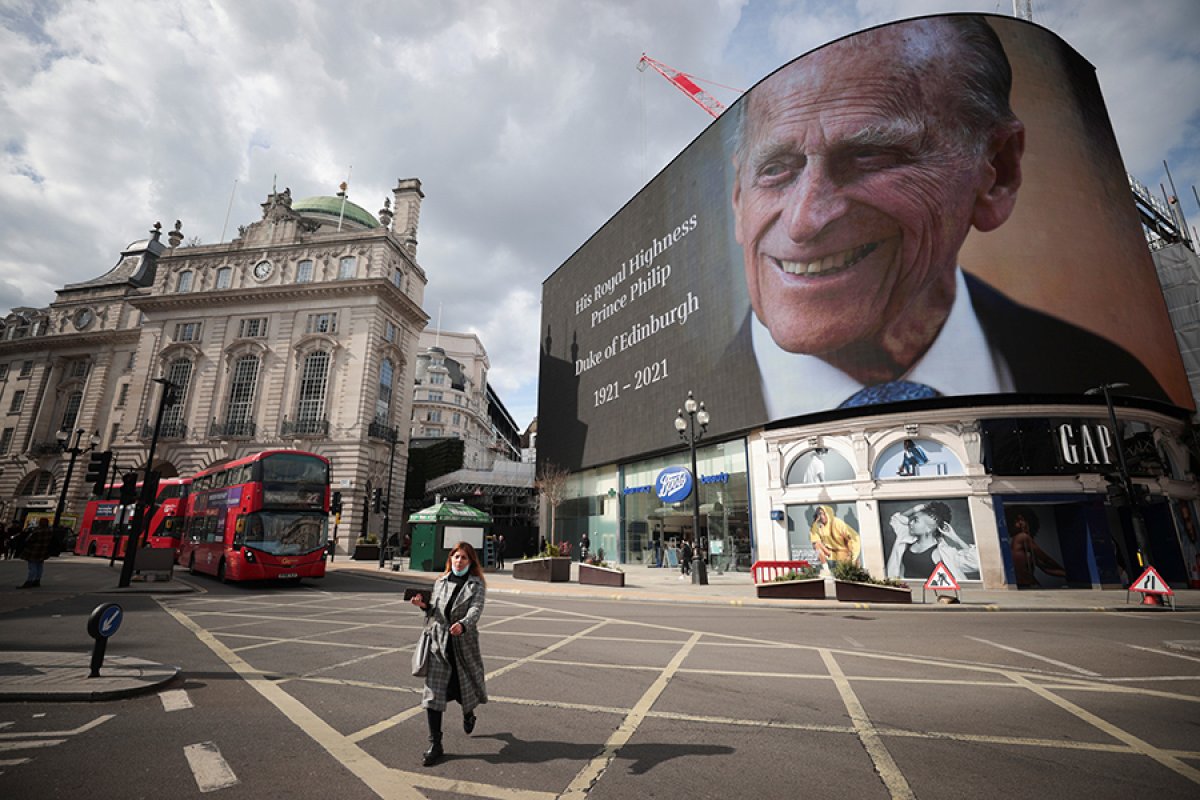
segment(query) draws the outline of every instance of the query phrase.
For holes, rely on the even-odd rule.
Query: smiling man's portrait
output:
[[[916,20],[875,29],[830,44],[771,75],[734,108],[732,213],[751,310],[738,336],[760,376],[766,418],[777,419],[828,409],[951,396],[1005,393],[1077,393],[1112,379],[1130,384],[1130,393],[1165,400],[1166,394],[1146,368],[1122,346],[1049,313],[1020,304],[960,266],[960,250],[969,233],[987,234],[1005,225],[1020,202],[1027,129],[1011,108],[1012,71],[1002,43],[984,18],[964,15]],[[1028,264],[1031,272],[1055,266]]]

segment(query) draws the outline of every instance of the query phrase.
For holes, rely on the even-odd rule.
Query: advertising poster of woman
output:
[[[858,522],[853,504],[806,504],[787,506],[790,559],[795,560],[804,560],[815,566],[827,565],[831,568],[838,560],[861,564],[861,540],[858,530]]]
[[[926,581],[939,561],[945,564],[957,581],[980,581],[979,556],[965,498],[942,498],[933,500],[880,501],[880,517],[887,577]]]

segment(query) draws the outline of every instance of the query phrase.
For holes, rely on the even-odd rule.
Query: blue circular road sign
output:
[[[87,627],[89,635],[96,639],[107,638],[116,633],[120,626],[123,618],[123,612],[121,606],[113,603],[96,606],[89,618]]]

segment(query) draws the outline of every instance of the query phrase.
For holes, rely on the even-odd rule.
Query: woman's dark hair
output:
[[[937,521],[938,528],[950,522],[952,518],[952,512],[948,505],[939,501],[934,501],[927,504],[924,510]]]
[[[470,543],[463,541],[459,541],[448,553],[444,574],[450,574],[452,571],[451,561],[454,554],[460,550],[469,558],[468,574],[477,577],[486,584],[482,565],[476,550]]]
[[[1015,525],[1015,521],[1017,516],[1023,517],[1027,524],[1029,531],[1032,536],[1036,536],[1040,528],[1040,520],[1038,516],[1031,507],[1023,505],[1014,505],[1006,507],[1005,513],[1006,521],[1010,534]]]

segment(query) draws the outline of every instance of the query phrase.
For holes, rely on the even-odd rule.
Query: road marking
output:
[[[1091,677],[1101,677],[1100,673],[1092,671],[1028,651],[973,636],[966,636],[965,638],[1010,652],[1041,661]]]
[[[670,681],[702,636],[696,631],[678,651],[651,686],[645,692],[607,741],[602,752],[578,772],[561,796],[573,800],[581,800],[612,763],[621,747],[627,744]]]
[[[1049,691],[1018,674],[1013,674],[1013,680],[1043,698],[1083,720],[1112,737],[1129,745],[1133,750],[1154,760],[1195,783],[1200,784],[1200,771],[1183,762],[1181,759],[1162,750],[1061,697]]]
[[[883,742],[878,731],[870,719],[837,661],[829,650],[821,649],[820,654],[831,675],[859,737],[892,798],[900,800],[908,800],[916,797],[903,774]]]
[[[159,695],[165,712],[170,712],[179,710],[190,709],[193,705],[186,691],[182,689],[164,691]]]
[[[114,718],[115,714],[106,714],[98,717],[89,722],[71,730],[17,733],[0,733],[0,740],[33,737],[67,737],[80,734],[90,730]]]
[[[0,752],[4,752],[22,749],[50,747],[64,743],[67,739],[44,739],[33,741],[16,741],[0,742]]]
[[[239,783],[238,779],[222,756],[216,744],[211,741],[185,746],[184,753],[200,791],[204,793],[220,790]]]
[[[1135,649],[1153,653],[1160,655],[1164,655],[1186,660],[1196,662],[1200,662],[1200,658],[1197,657],[1165,650],[1129,644],[1125,646]]]

